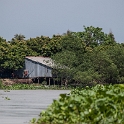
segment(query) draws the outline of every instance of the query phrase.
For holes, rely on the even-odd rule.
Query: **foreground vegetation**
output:
[[[37,120],[34,118],[30,121],[34,124],[123,124],[124,122],[124,85],[120,84],[118,85],[105,85],[107,86],[101,85],[95,85],[97,86],[91,88],[87,87],[84,89],[76,89],[72,90],[70,94],[61,94],[59,99],[53,101],[52,105],[50,105],[47,109],[47,110],[41,112],[40,115],[39,119]]]

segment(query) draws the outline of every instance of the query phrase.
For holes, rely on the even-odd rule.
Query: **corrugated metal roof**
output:
[[[40,63],[47,66],[52,67],[54,66],[54,64],[51,58],[47,57],[38,57],[30,56],[26,56],[28,57],[24,57],[26,58],[33,61]]]

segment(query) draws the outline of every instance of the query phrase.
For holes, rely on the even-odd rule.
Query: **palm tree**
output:
[[[14,37],[14,39],[20,40],[24,40],[25,36],[21,34],[15,34]]]

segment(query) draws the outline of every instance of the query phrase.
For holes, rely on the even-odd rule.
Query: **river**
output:
[[[38,118],[38,116],[42,110],[44,110],[52,103],[53,99],[57,99],[59,98],[59,94],[64,93],[68,93],[71,91],[67,90],[12,90],[8,91],[0,90],[0,124],[29,124],[30,120],[35,117],[36,118]]]

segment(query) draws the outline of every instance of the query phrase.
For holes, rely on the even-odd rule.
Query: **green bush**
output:
[[[43,85],[47,85],[47,81],[43,81],[42,84]]]
[[[52,105],[49,106],[46,111],[41,112],[40,115],[39,119],[34,122],[34,118],[32,122],[36,124],[123,124],[124,122],[124,89],[123,85],[109,85],[105,86],[101,85],[97,85],[97,86],[91,88],[87,87],[84,89],[76,89],[72,90],[70,94],[61,94],[59,99],[53,101]]]

